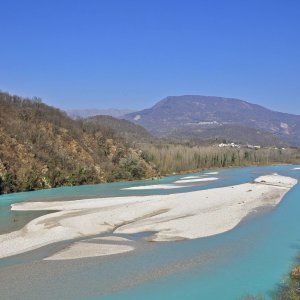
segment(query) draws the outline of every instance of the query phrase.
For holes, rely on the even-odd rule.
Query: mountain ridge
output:
[[[97,115],[84,119],[83,122],[87,124],[92,124],[99,127],[102,131],[109,131],[120,138],[124,139],[126,141],[133,142],[140,141],[138,142],[144,141],[148,141],[154,138],[144,127],[124,119],[116,118],[111,116],[105,115]]]
[[[131,113],[135,112],[135,110],[131,109],[115,108],[101,109],[91,108],[89,109],[72,109],[66,110],[67,115],[72,118],[76,119],[77,118],[86,118],[95,116],[100,115],[104,115],[111,116],[116,118],[120,118],[125,115]]]
[[[297,146],[300,146],[300,116],[287,113],[277,112],[256,104],[234,98],[217,97],[213,96],[187,95],[181,96],[170,96],[163,99],[150,108],[129,114],[125,115],[124,118],[135,123],[143,126],[153,134],[159,136],[170,136],[174,131],[179,129],[183,132],[183,136],[188,136],[190,131],[201,130],[205,130],[209,128],[216,128],[226,125],[238,125],[256,129],[273,134],[275,138],[282,140],[287,143]]]

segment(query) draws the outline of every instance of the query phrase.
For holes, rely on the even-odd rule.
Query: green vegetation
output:
[[[273,293],[272,299],[275,300],[300,300],[300,265],[296,265],[289,275],[289,276],[285,282]],[[263,296],[261,295],[255,296],[251,295],[247,295],[240,300],[263,300],[267,299]],[[299,264],[300,261],[300,254],[297,260]]]
[[[281,286],[279,288],[275,293],[274,297],[274,300],[300,300],[300,265],[299,265],[295,267],[294,268],[289,275],[289,277],[285,283]],[[300,257],[299,255],[298,262],[299,264]]]

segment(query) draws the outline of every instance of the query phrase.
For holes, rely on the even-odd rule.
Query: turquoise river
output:
[[[126,236],[137,241],[139,245],[136,251],[118,255],[60,261],[45,261],[44,258],[68,245],[71,241],[54,244],[29,252],[0,260],[0,299],[83,299],[124,300],[141,299],[145,300],[170,299],[196,299],[229,300],[240,299],[247,294],[263,294],[267,299],[271,299],[272,294],[285,279],[294,263],[300,250],[300,183],[288,193],[277,207],[272,209],[262,209],[250,215],[231,231],[206,238],[173,242],[150,243],[143,240],[149,233]],[[161,194],[173,194],[197,190],[228,186],[248,182],[263,174],[277,173],[295,178],[300,182],[300,170],[293,169],[300,166],[286,165],[278,166],[239,168],[215,170],[220,174],[207,176],[217,176],[220,180],[169,190],[123,190],[125,187],[172,183],[185,175],[168,176],[162,179],[61,188],[0,196],[0,235],[21,228],[32,219],[49,212],[14,212],[10,210],[10,204],[23,201],[53,201],[108,197],[115,196]],[[202,175],[208,172],[194,174]]]

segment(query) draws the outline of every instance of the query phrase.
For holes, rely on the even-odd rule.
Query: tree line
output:
[[[7,193],[71,185],[91,184],[124,180],[133,180],[156,177],[163,175],[204,169],[277,163],[300,163],[300,154],[298,149],[283,149],[265,148],[256,150],[243,148],[220,148],[215,145],[201,145],[190,142],[180,142],[154,138],[142,128],[128,122],[107,117],[73,120],[60,110],[44,104],[39,98],[25,99],[0,92],[0,193]]]
[[[221,148],[217,146],[183,145],[179,144],[157,143],[144,143],[139,145],[143,152],[143,157],[146,161],[150,161],[156,165],[159,171],[163,174],[177,173],[202,169],[218,168],[257,165],[265,165],[277,163],[299,163],[300,159],[300,150],[289,148],[285,149],[269,148],[256,149],[240,148],[231,148],[227,147]]]

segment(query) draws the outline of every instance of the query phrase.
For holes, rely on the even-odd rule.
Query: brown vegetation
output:
[[[184,144],[160,139],[153,138],[144,128],[126,121],[103,116],[79,120],[73,120],[60,110],[43,104],[40,99],[35,98],[30,100],[11,95],[0,92],[0,193],[14,192],[70,185],[107,182],[119,180],[132,180],[146,178],[174,173],[187,172],[204,169],[277,163],[298,163],[300,158],[299,149],[282,149],[266,148],[257,150],[244,148],[220,148],[215,145],[202,145],[190,142]]]
[[[84,119],[82,121],[87,124],[92,124],[95,128],[99,128],[99,130],[103,131],[107,131],[111,135],[118,136],[119,140],[121,138],[125,143],[129,143],[133,144],[137,142],[142,142],[140,141],[148,142],[155,139],[146,129],[139,125],[133,123],[129,121],[122,119],[118,119],[110,116],[100,115],[96,116]]]
[[[275,300],[300,300],[300,266],[296,266],[292,271],[290,274],[289,279],[284,283],[286,284],[282,285],[276,293],[274,297]]]
[[[144,178],[156,175],[154,168],[141,157],[142,153],[126,145],[107,130],[103,130],[91,123],[87,124],[81,121],[72,120],[64,113],[59,110],[44,104],[38,99],[24,99],[4,93],[0,93],[0,193],[22,191],[66,185],[77,185],[91,183],[97,183],[118,180],[130,180]]]
[[[202,169],[218,168],[236,166],[265,165],[275,163],[298,163],[300,159],[300,151],[297,149],[284,149],[267,148],[259,149],[237,148],[220,148],[216,146],[207,146],[158,143],[146,144],[145,143],[139,145],[143,152],[143,156],[145,160],[153,162],[161,172],[163,174],[178,173],[184,171],[190,171]]]

